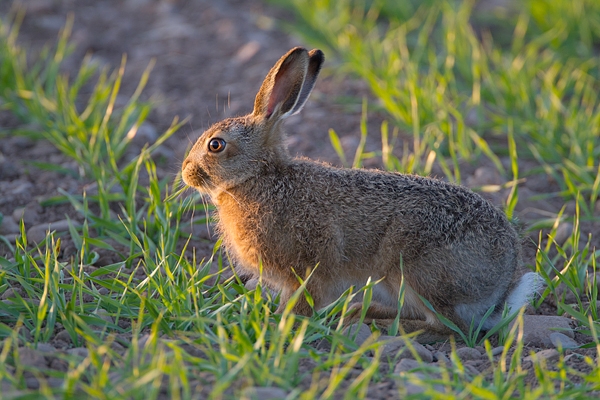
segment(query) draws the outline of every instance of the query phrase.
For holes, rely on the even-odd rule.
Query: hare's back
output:
[[[301,179],[312,184],[304,186],[305,196],[314,198],[313,204],[323,204],[341,219],[363,218],[365,223],[373,224],[379,221],[387,225],[394,220],[399,220],[405,229],[450,239],[457,235],[463,235],[471,231],[494,233],[500,233],[508,229],[510,225],[503,212],[477,194],[467,188],[432,178],[373,170],[325,168],[319,165],[312,170],[301,169],[306,176]]]

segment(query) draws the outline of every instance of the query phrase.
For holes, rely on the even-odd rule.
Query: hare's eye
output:
[[[218,138],[214,138],[209,141],[208,146],[208,150],[211,152],[217,153],[223,151],[225,148],[226,144],[225,140]]]

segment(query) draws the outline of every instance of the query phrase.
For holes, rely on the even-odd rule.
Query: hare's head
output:
[[[182,175],[185,183],[203,192],[215,194],[255,177],[262,168],[287,160],[289,156],[279,124],[283,119],[300,111],[305,103],[314,85],[324,59],[323,53],[319,50],[308,50],[297,46],[280,58],[267,75],[256,97],[252,114],[241,117],[226,119],[214,125],[204,132],[192,148],[182,166]]]

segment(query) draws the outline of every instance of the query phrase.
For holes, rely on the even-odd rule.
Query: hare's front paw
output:
[[[308,302],[302,293],[292,308],[292,312],[297,315],[300,315],[309,317],[313,315],[313,309]],[[280,303],[278,307],[275,312],[277,314],[283,314],[287,306],[290,299],[294,292],[284,289],[280,296]]]

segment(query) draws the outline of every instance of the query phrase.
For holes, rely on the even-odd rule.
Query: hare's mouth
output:
[[[182,170],[182,178],[185,184],[194,188],[200,190],[207,188],[209,181],[208,175],[197,165],[193,163],[184,163]]]

